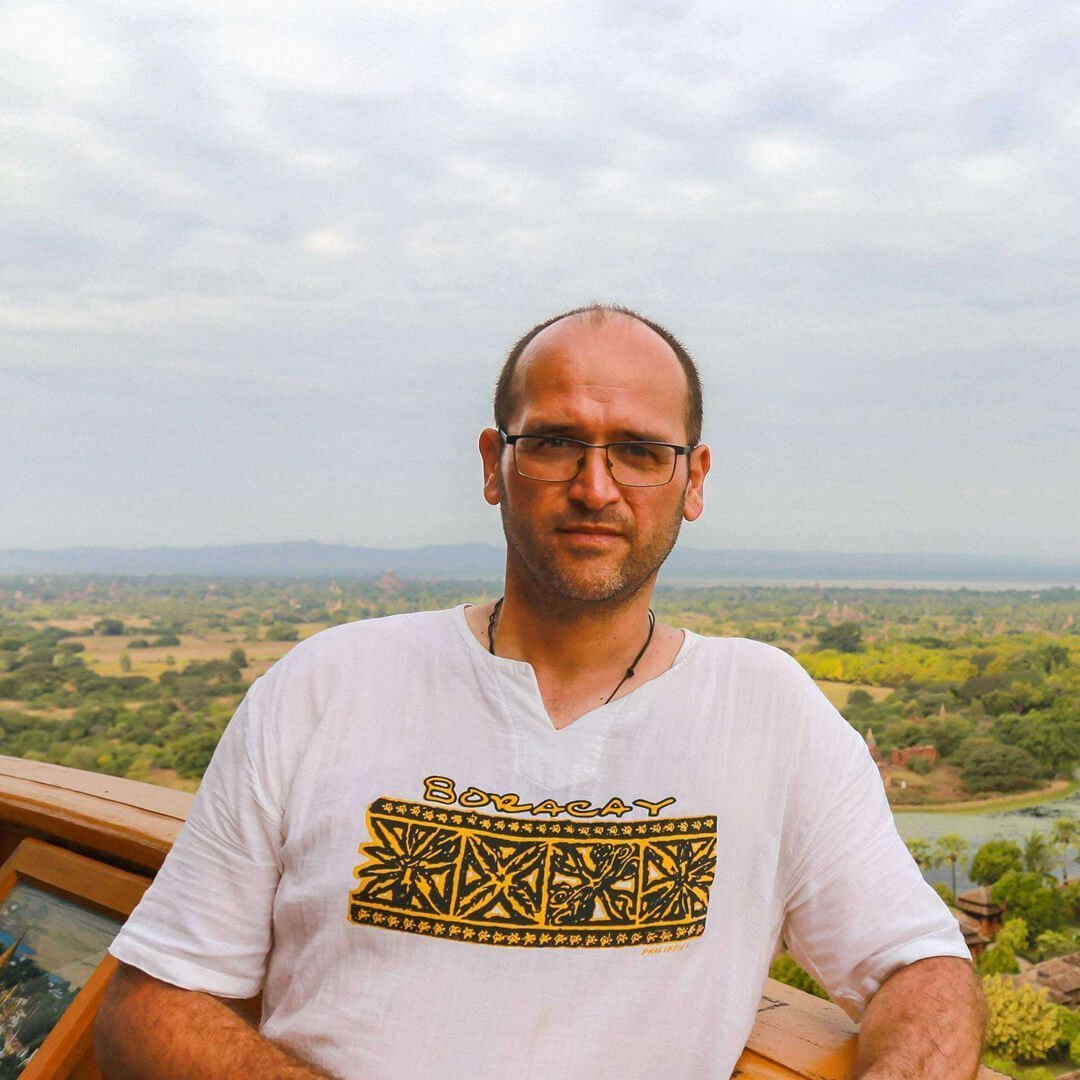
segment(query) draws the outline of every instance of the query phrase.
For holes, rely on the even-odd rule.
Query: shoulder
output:
[[[392,616],[344,624],[320,632],[298,644],[253,683],[231,726],[267,790],[277,794],[269,801],[278,806],[284,805],[297,762],[301,760],[314,736],[326,717],[344,710],[358,723],[365,711],[364,704],[385,694],[388,684],[402,684],[402,668],[421,652],[426,656],[440,649],[439,640],[452,641],[456,635],[454,621],[461,613],[452,610]]]
[[[692,656],[700,663],[724,669],[726,674],[749,685],[788,686],[804,688],[809,684],[813,688],[813,681],[792,655],[775,646],[751,639],[735,637],[709,637],[692,634],[694,647]]]
[[[319,632],[299,643],[277,665],[298,669],[316,667],[328,662],[332,663],[366,649],[395,649],[413,644],[427,643],[439,637],[452,635],[458,609],[416,612],[348,622]]]
[[[713,687],[744,725],[750,723],[761,733],[774,726],[797,746],[801,737],[835,739],[845,746],[858,736],[793,655],[770,644],[743,638],[724,638],[698,637],[692,655],[699,672],[709,678]]]
[[[383,672],[417,652],[430,656],[457,637],[455,622],[461,615],[456,609],[402,614],[351,622],[321,631],[299,643],[277,662],[253,685],[251,693],[256,699],[267,700],[283,695],[319,695],[322,690],[341,683]]]
[[[401,650],[428,645],[441,637],[450,638],[453,634],[456,609],[410,613],[350,622],[321,631],[299,643],[272,668],[293,676],[308,672],[317,672],[327,667],[337,668],[340,664],[375,655],[384,656],[388,651],[397,655]]]

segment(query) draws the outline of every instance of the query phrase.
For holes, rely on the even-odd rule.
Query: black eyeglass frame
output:
[[[604,449],[607,468],[614,482],[624,487],[647,488],[666,486],[674,477],[679,456],[688,456],[699,444],[674,444],[656,440],[620,440],[602,444],[594,444],[561,435],[528,434],[522,433],[511,435],[499,428],[497,431],[502,442],[513,450],[513,458],[515,470],[522,478],[544,483],[568,483],[576,479],[584,466],[585,458],[584,452],[572,477],[561,480],[552,480],[530,476],[522,472],[517,461],[516,444],[521,438],[533,439],[554,438],[566,443],[586,449],[591,448]],[[609,450],[613,446],[632,446],[641,444],[667,447],[675,452],[671,475],[663,482],[652,484],[626,484],[615,478]]]

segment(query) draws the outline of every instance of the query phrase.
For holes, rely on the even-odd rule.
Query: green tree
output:
[[[1047,887],[1045,879],[1037,874],[1012,870],[1004,874],[991,888],[991,898],[995,903],[1003,905],[1011,916],[1019,916],[1027,922],[1030,935],[1036,936],[1046,930],[1057,929],[1064,923],[1064,903],[1060,894],[1052,887]]]
[[[844,653],[855,653],[861,650],[862,644],[862,631],[859,625],[853,622],[845,622],[829,627],[818,633],[818,649],[823,650],[831,649]]]
[[[978,885],[991,885],[1009,870],[1023,870],[1023,854],[1019,846],[1013,842],[1001,839],[995,839],[983,844],[976,852],[970,867],[969,878]]]
[[[955,906],[956,901],[956,897],[948,885],[942,882],[936,882],[932,884],[932,888],[947,905]]]
[[[986,740],[970,740],[965,744],[964,761],[960,774],[961,780],[967,790],[973,793],[990,791],[1003,792],[1025,790],[1033,787],[1038,783],[1040,769],[1038,763],[1028,752],[1020,748]]]
[[[175,748],[175,769],[182,777],[195,779],[201,777],[210,761],[220,736],[212,731],[187,734],[176,741]]]
[[[1080,880],[1074,880],[1060,889],[1060,894],[1071,919],[1074,921],[1080,921]]]
[[[130,673],[132,669],[132,661],[129,653],[125,650],[120,653],[119,660],[119,665],[123,673]]]
[[[957,863],[966,853],[969,846],[967,840],[959,834],[945,834],[937,838],[935,849],[938,860],[941,864],[948,863],[951,869],[951,884],[953,895],[957,893],[956,868]]]
[[[1059,1048],[1069,1052],[1072,1041],[1080,1035],[1080,1015],[1075,1010],[1061,1005],[1059,1013],[1059,1025],[1060,1029]]]
[[[1066,882],[1069,877],[1069,853],[1077,837],[1078,823],[1075,819],[1064,817],[1056,820],[1053,827],[1055,841],[1061,851],[1063,860],[1063,872],[1062,881]]]
[[[237,647],[232,650],[229,655],[229,660],[231,664],[238,668],[242,669],[248,667],[248,662],[245,651],[241,648]]]
[[[1051,844],[1045,833],[1034,829],[1028,836],[1024,844],[1024,867],[1027,871],[1050,876],[1053,865],[1053,853]]]
[[[915,837],[905,841],[909,852],[921,871],[926,872],[939,864],[932,844],[927,839],[920,837]]]

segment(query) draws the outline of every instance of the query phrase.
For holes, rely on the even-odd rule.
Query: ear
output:
[[[479,436],[479,449],[483,464],[483,494],[486,501],[491,505],[498,505],[501,498],[499,480],[499,471],[503,446],[502,439],[494,428],[487,428]]]
[[[691,451],[689,458],[689,475],[684,504],[683,515],[686,521],[694,521],[702,514],[704,502],[704,482],[711,465],[711,454],[708,446],[703,444]]]

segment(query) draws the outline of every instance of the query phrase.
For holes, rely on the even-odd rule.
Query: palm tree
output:
[[[942,863],[947,862],[951,865],[951,875],[952,891],[954,898],[957,890],[956,873],[956,864],[966,853],[969,846],[967,840],[959,834],[945,834],[937,838],[935,851],[938,861]]]
[[[925,872],[933,868],[938,864],[938,860],[929,841],[921,837],[916,837],[905,841],[909,852],[921,871]]]
[[[1052,845],[1046,833],[1036,829],[1029,834],[1024,843],[1023,850],[1024,863],[1027,871],[1037,873],[1045,877],[1052,877],[1053,860]]]
[[[1054,832],[1055,840],[1062,850],[1063,860],[1063,882],[1068,881],[1068,862],[1069,850],[1075,841],[1080,824],[1074,819],[1065,817],[1057,819],[1054,823]]]

